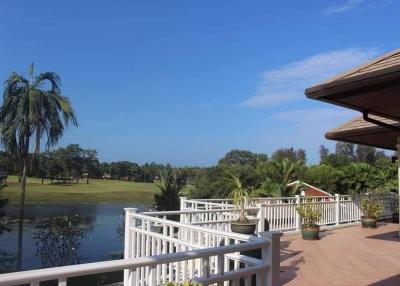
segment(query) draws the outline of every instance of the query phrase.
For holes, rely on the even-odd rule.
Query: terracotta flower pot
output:
[[[377,222],[376,218],[372,218],[363,216],[361,218],[362,227],[365,228],[377,228]]]
[[[318,240],[319,238],[319,233],[320,231],[319,226],[302,226],[301,232],[302,234],[302,238],[306,240]]]

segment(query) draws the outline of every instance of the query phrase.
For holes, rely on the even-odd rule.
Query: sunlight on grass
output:
[[[157,187],[152,183],[144,183],[110,180],[92,179],[89,184],[86,184],[86,180],[82,180],[78,185],[74,182],[64,184],[50,183],[50,180],[45,180],[42,186],[41,179],[35,178],[28,178],[27,187],[27,192],[26,203],[42,202],[73,203],[97,203],[118,202],[141,203],[152,205],[154,201],[153,199],[154,195],[157,191]],[[15,204],[19,202],[20,192],[21,187],[15,176],[10,176],[7,181],[8,186],[4,192],[4,196],[10,199],[10,204]]]

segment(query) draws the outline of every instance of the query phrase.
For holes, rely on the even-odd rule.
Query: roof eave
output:
[[[371,72],[347,78],[340,79],[329,82],[324,83],[310,87],[305,90],[305,95],[309,98],[319,100],[323,100],[324,98],[333,97],[326,100],[335,103],[334,99],[335,95],[340,97],[344,93],[355,90],[376,85],[378,85],[392,81],[399,80],[400,78],[400,65]]]

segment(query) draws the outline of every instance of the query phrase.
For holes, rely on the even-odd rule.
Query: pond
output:
[[[7,225],[8,229],[0,234],[0,273],[17,271],[19,261],[21,270],[26,270],[66,265],[100,261],[122,258],[123,248],[123,240],[124,207],[135,207],[142,211],[147,207],[143,205],[110,204],[37,204],[25,206],[25,218],[23,238],[22,256],[19,260],[17,256],[18,228],[17,220],[19,211],[17,206],[8,206],[4,209],[7,217],[13,218],[17,222]]]

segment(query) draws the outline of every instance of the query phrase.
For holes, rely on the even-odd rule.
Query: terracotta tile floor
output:
[[[399,225],[390,223],[380,223],[378,229],[364,229],[360,226],[356,226],[322,232],[321,239],[317,241],[306,241],[301,239],[299,235],[283,236],[281,240],[281,285],[287,285],[306,286],[319,285],[365,285],[380,286],[393,285],[400,286],[400,240],[398,236]]]

